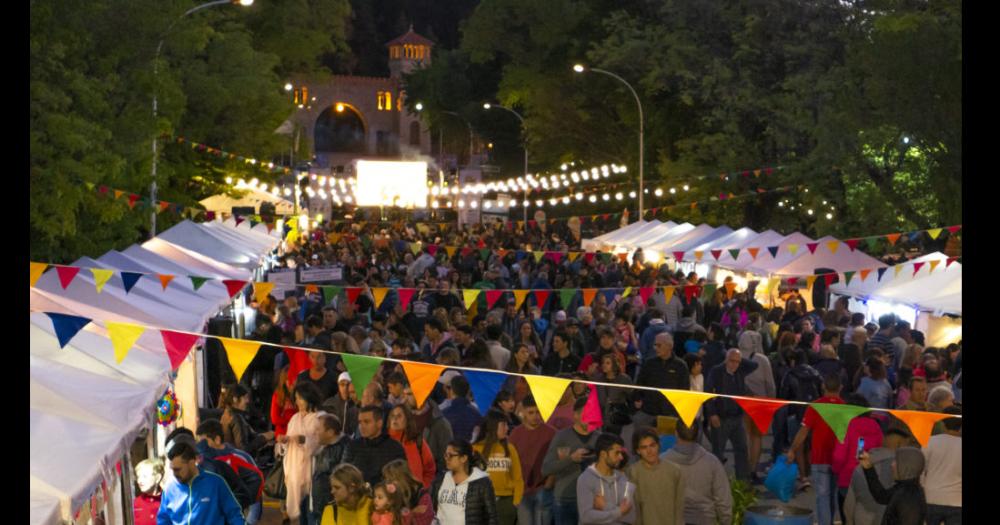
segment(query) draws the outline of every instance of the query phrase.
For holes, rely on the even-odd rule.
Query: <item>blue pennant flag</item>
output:
[[[46,314],[52,321],[55,332],[61,348],[64,348],[75,335],[92,320],[84,317],[63,314],[46,312]]]
[[[515,260],[518,262],[522,260],[527,256],[527,252],[519,250],[518,250],[515,255]]]
[[[121,272],[121,276],[124,286],[126,293],[129,293],[142,276],[143,274],[139,273],[129,272],[125,272]]]
[[[507,379],[507,375],[502,373],[490,372],[468,371],[461,371],[469,383],[473,396],[481,414],[484,416],[488,413],[499,391]]]
[[[779,247],[777,246],[773,246],[771,247],[767,247],[767,249],[773,258],[776,258]]]
[[[888,269],[888,267],[882,267],[884,268],[879,268],[877,271],[877,282],[879,282],[885,273]]]
[[[407,243],[405,241],[401,240],[396,240],[393,245],[396,252],[403,252],[405,251],[407,247]]]
[[[623,289],[606,289],[602,292],[605,297],[607,305],[610,305],[614,300],[617,293],[625,291]]]

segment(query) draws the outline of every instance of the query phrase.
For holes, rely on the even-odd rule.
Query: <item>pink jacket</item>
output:
[[[834,448],[831,467],[837,478],[838,487],[845,488],[849,487],[852,475],[858,463],[856,456],[859,437],[863,437],[865,450],[870,450],[881,446],[883,441],[883,434],[881,428],[875,419],[865,416],[853,418],[849,424],[844,442],[836,444]]]

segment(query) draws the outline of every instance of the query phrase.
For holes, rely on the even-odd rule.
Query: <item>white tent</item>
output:
[[[250,272],[246,269],[229,265],[229,264],[215,260],[199,252],[166,241],[158,237],[142,243],[142,248],[168,259],[186,268],[195,275],[204,276],[216,275],[226,279],[249,280]]]
[[[667,251],[704,251],[696,248],[703,244],[710,243],[714,240],[725,237],[733,233],[732,229],[726,226],[715,228],[708,227],[709,230],[698,230],[703,226],[708,225],[700,225],[699,227],[678,239]],[[709,253],[706,251],[706,258]]]
[[[780,239],[776,243],[763,246],[754,246],[761,249],[755,261],[744,268],[748,272],[760,275],[767,275],[776,274],[776,270],[783,268],[796,258],[808,253],[806,245],[814,240],[798,232],[795,232]],[[772,248],[778,246],[777,256],[772,256],[768,248]],[[793,245],[797,247],[795,254],[788,249],[789,245]],[[812,273],[811,269],[808,273]]]
[[[276,215],[290,215],[294,213],[294,206],[292,202],[256,188],[246,188],[246,194],[242,197],[236,198],[223,194],[215,195],[199,201],[207,211],[219,213],[232,214],[232,207],[253,207],[256,213],[260,213],[260,205],[265,202],[274,204]]]
[[[712,235],[700,240],[697,244],[683,249],[693,251],[701,251],[706,253],[717,249],[723,251],[718,260],[721,263],[727,257],[729,261],[733,261],[731,255],[727,250],[737,248],[748,239],[758,236],[758,233],[749,228],[746,227],[717,236]]]
[[[924,311],[933,312],[939,315],[946,314],[962,315],[962,265],[956,262],[946,267],[947,256],[939,251],[905,262],[898,276],[892,267],[884,272],[882,278],[878,278],[877,272],[873,272],[863,281],[856,275],[847,286],[843,282],[831,285],[831,292],[869,300],[878,300],[890,303],[910,305]],[[912,270],[912,263],[925,263],[915,275]],[[938,261],[935,269],[931,273],[930,261]]]
[[[666,244],[696,228],[691,223],[683,223],[670,228],[662,228],[649,232],[645,235],[632,241],[634,245],[645,248],[643,250],[657,250],[657,245]]]
[[[885,266],[885,264],[859,250],[852,250],[844,243],[833,237],[827,236],[815,241],[819,244],[814,253],[809,251],[804,245],[800,245],[799,250],[795,257],[786,264],[772,271],[776,275],[812,275],[817,268],[828,268],[838,272],[880,268]],[[839,242],[837,253],[831,253],[827,245],[832,242]]]
[[[637,221],[617,230],[612,231],[591,239],[586,239],[582,241],[581,246],[586,251],[594,251],[614,246],[622,241],[632,238],[644,232],[658,227],[663,224],[659,220],[654,220],[649,222],[643,221]]]
[[[719,265],[737,271],[745,271],[757,261],[760,257],[769,257],[770,255],[765,246],[774,246],[784,238],[783,235],[772,230],[767,230],[757,235],[747,237],[743,242],[739,242],[727,247],[717,246],[726,250],[720,258]],[[736,260],[728,253],[728,249],[741,249]],[[755,248],[759,249],[756,259],[748,251],[744,251],[748,248]]]
[[[261,253],[241,242],[234,241],[232,237],[228,238],[219,230],[199,225],[190,221],[184,221],[157,235],[157,239],[162,240],[201,254],[215,261],[219,261],[235,267],[251,270],[258,267],[261,262]]]

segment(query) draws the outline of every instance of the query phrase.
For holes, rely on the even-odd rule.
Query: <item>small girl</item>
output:
[[[394,482],[383,481],[376,485],[373,492],[374,496],[373,504],[374,508],[371,518],[371,525],[410,525],[411,521],[403,493]]]

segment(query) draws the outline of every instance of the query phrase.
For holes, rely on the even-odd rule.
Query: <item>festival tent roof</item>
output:
[[[719,266],[735,270],[744,270],[756,263],[756,260],[762,257],[769,257],[770,255],[767,251],[766,246],[774,246],[786,236],[772,230],[767,230],[755,236],[748,237],[744,242],[724,247],[719,244],[718,248],[729,249],[740,249],[741,251],[738,255],[738,259],[733,260],[730,254],[724,253],[720,259]],[[749,253],[744,250],[748,248],[758,248],[759,251],[756,259]]]
[[[831,292],[862,298],[914,305],[920,310],[962,315],[962,265],[956,262],[946,267],[947,255],[938,251],[906,262],[903,270],[896,276],[894,271],[887,269],[880,280],[874,271],[864,282],[856,275],[848,286],[841,282],[831,286]],[[915,275],[910,268],[913,263],[929,263],[935,260],[940,261],[932,274],[929,264],[924,264]]]
[[[727,258],[731,263],[732,257],[726,250],[736,248],[748,239],[758,236],[758,233],[749,228],[745,227],[720,236],[709,236],[699,241],[699,243],[689,248],[692,251],[701,251],[708,252],[715,249],[723,250],[718,260],[721,262]]]
[[[275,247],[280,241],[269,236],[262,236],[256,232],[251,231],[249,228],[239,229],[216,222],[208,222],[200,225],[204,229],[208,230],[213,234],[230,240],[235,244],[246,247],[246,249],[258,254],[267,252]]]
[[[592,241],[602,241],[613,240],[619,236],[626,235],[636,230],[644,228],[653,225],[660,224],[660,221],[656,220],[650,221],[639,220],[635,222],[615,230],[611,231],[590,239]]]
[[[124,271],[176,275],[178,279],[190,282],[186,273],[188,271],[161,257],[151,252],[146,251],[151,262],[144,261],[118,251],[109,251],[98,259],[101,263]],[[229,295],[223,283],[215,280],[208,280],[196,291],[183,285],[179,287],[170,287],[201,299],[210,305],[209,310],[213,312],[223,307],[230,302]],[[144,252],[143,248],[136,247]]]
[[[235,218],[230,217],[221,222],[224,224],[240,230],[248,229],[254,232],[275,238],[279,240],[283,237],[276,227],[269,232],[268,231],[268,225],[265,223],[259,223],[253,226],[250,225],[248,221],[241,221],[240,225],[236,225]],[[282,221],[279,217],[278,222]]]
[[[794,259],[808,253],[806,245],[814,240],[798,232],[782,237],[774,242],[758,246],[760,251],[756,260],[744,268],[746,271],[761,275],[769,275],[786,266]],[[778,247],[777,256],[772,256],[768,248]],[[794,245],[798,248],[794,254],[788,249],[788,245]],[[811,269],[808,273],[812,273]]]
[[[819,245],[815,252],[810,252],[806,246],[800,242],[798,252],[787,263],[779,267],[775,267],[770,273],[777,275],[812,275],[817,268],[828,268],[838,272],[866,269],[882,268],[886,265],[880,261],[858,250],[851,251],[844,243],[833,237],[827,236],[816,241]],[[826,245],[831,242],[840,242],[839,247],[835,253],[831,253]],[[779,258],[774,261],[783,260],[779,252]],[[786,247],[788,243],[783,243]]]
[[[233,207],[253,207],[259,213],[261,204],[267,202],[275,204],[275,214],[284,215],[290,215],[295,212],[293,203],[270,193],[254,188],[247,188],[244,196],[237,198],[223,194],[215,195],[199,201],[207,211],[231,214]]]
[[[647,250],[655,249],[656,245],[668,242],[681,236],[695,228],[695,226],[689,223],[684,223],[671,227],[662,227],[651,231],[631,241],[631,247],[641,247]]]
[[[645,232],[661,227],[664,224],[657,220],[654,220],[649,222],[641,221],[636,222],[619,229],[588,240],[584,240],[581,245],[584,250],[591,251],[602,249],[609,246],[620,245],[625,241],[636,237]]]
[[[251,274],[247,269],[236,267],[218,261],[200,253],[169,242],[158,237],[141,244],[143,248],[173,261],[197,275],[206,276],[217,276],[227,279],[249,280]]]
[[[713,240],[725,237],[733,233],[732,229],[726,226],[723,226],[696,234],[701,226],[679,239],[670,247],[668,251],[703,251],[697,246],[712,242]]]
[[[214,230],[189,221],[183,221],[158,235],[156,238],[204,255],[214,260],[233,266],[251,270],[259,267],[261,252],[252,249],[241,243],[234,242]]]
[[[699,238],[713,231],[712,227],[705,224],[686,228],[682,225],[675,228],[659,238],[643,243],[645,248],[663,252],[665,256],[669,256],[672,247],[688,240]]]

